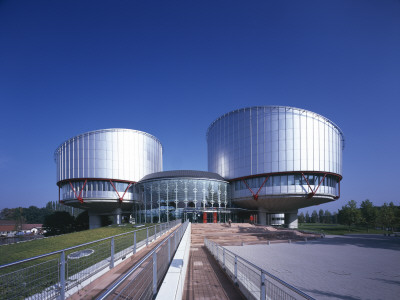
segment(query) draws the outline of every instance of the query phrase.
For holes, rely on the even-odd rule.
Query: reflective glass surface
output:
[[[259,174],[275,172],[300,171],[318,171],[342,174],[342,154],[344,138],[342,132],[334,123],[322,116],[309,111],[290,107],[265,106],[248,108],[237,110],[224,115],[211,124],[207,132],[208,154],[208,171],[220,174],[224,178],[230,179]]]
[[[57,182],[68,179],[79,178],[99,178],[114,179],[130,181],[138,181],[147,174],[162,171],[162,146],[158,139],[151,135],[144,132],[127,129],[107,129],[89,132],[70,139],[59,146],[55,152],[55,159],[57,166]]]

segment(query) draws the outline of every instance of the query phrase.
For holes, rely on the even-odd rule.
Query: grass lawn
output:
[[[0,246],[0,265],[60,250],[124,233],[129,233],[124,235],[114,238],[114,259],[120,258],[132,251],[134,240],[134,236],[133,231],[137,231],[136,236],[136,241],[139,242],[146,239],[146,228],[155,224],[148,224],[144,227],[135,228],[128,224],[124,226],[112,226],[72,233],[14,244]],[[59,265],[60,254],[54,254],[39,259],[0,269],[0,299],[22,299],[43,291],[54,293],[55,289],[45,290],[49,287],[56,285],[59,280],[59,276],[60,272]],[[91,244],[66,251],[65,277],[70,279],[70,284],[78,284],[90,275],[90,272],[96,272],[109,265],[109,259],[111,255],[111,238],[104,241],[96,242]],[[76,259],[67,257],[70,254],[79,250],[92,251],[89,255]],[[154,227],[149,228],[149,236],[154,235]],[[157,225],[157,233],[161,230]],[[92,270],[87,272],[88,268]]]
[[[362,226],[351,226],[350,232],[347,225],[333,224],[311,223],[300,223],[298,229],[301,230],[309,231],[322,232],[328,235],[333,235],[356,234],[383,234],[383,230],[370,229],[368,233],[368,231],[366,227]]]
[[[13,244],[0,246],[0,265],[2,265],[16,261],[63,249],[85,243],[123,233],[144,228],[133,228],[131,224],[124,226],[111,226],[77,232],[35,240]],[[138,242],[142,236],[138,234],[137,238]],[[154,224],[146,224],[146,226],[151,226]]]

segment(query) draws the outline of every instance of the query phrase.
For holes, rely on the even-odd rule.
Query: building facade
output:
[[[138,190],[142,206],[140,211],[143,216],[139,216],[147,222],[151,220],[154,222],[160,220],[166,223],[171,218],[177,218],[188,219],[193,222],[225,222],[231,218],[231,204],[229,190],[229,183],[218,174],[202,171],[179,170],[175,171],[167,171],[151,174],[144,177],[138,184]]]
[[[160,141],[148,133],[127,129],[106,129],[89,132],[70,139],[59,146],[55,152],[55,161],[57,165],[57,183],[60,193],[60,201],[67,205],[83,208],[89,211],[91,227],[99,227],[99,215],[114,215],[116,224],[120,222],[121,213],[132,213],[139,222],[167,221],[171,218],[181,218],[205,222],[225,222],[229,219],[237,220],[238,214],[242,216],[257,214],[257,222],[261,224],[284,225],[293,228],[297,227],[297,209],[336,200],[340,197],[340,182],[342,178],[342,153],[344,146],[344,137],[339,127],[326,118],[313,112],[297,108],[281,106],[260,106],[240,109],[225,114],[214,121],[207,130],[208,161],[208,172],[183,170],[162,172],[162,147]]]
[[[326,118],[313,112],[292,107],[272,106],[246,108],[230,112],[220,117],[210,125],[207,132],[208,154],[208,168],[210,172],[214,172],[219,174],[231,183],[233,203],[241,207],[259,209],[259,222],[266,224],[270,223],[271,215],[285,213],[285,223],[290,227],[297,227],[297,209],[331,201],[339,197],[342,174],[342,152],[344,145],[343,134],[338,126]]]
[[[148,174],[162,171],[162,145],[158,139],[147,133],[129,129],[105,129],[88,132],[69,139],[60,145],[56,150],[54,155],[57,168],[57,184],[59,188],[59,200],[66,205],[87,209],[89,213],[91,227],[100,227],[100,215],[115,215],[115,223],[120,223],[121,213],[131,213],[134,202],[138,202],[138,196],[136,192],[135,183]]]

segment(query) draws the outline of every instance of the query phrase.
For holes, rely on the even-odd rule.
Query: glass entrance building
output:
[[[217,174],[203,171],[179,170],[154,173],[146,176],[137,184],[141,205],[142,203],[140,218],[147,222],[160,220],[164,222],[172,218],[177,218],[188,219],[193,222],[225,222],[230,219],[231,206],[229,186],[229,182]]]

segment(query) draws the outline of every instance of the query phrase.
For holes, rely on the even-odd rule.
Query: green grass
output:
[[[130,225],[124,226],[112,226],[78,232],[15,244],[0,246],[0,265],[56,251],[90,242],[124,233],[131,232],[137,230],[136,238],[137,242],[146,239],[146,227],[134,228]],[[43,291],[44,289],[57,283],[59,271],[58,265],[60,254],[56,254],[42,258],[8,267],[0,270],[0,299],[22,299],[39,292]],[[66,264],[66,277],[72,276],[89,267],[97,263],[102,262],[102,266],[107,263],[106,259],[110,256],[111,242],[110,239],[94,243],[89,245],[66,251],[66,256],[73,252],[86,249],[91,249],[95,251],[90,255],[76,260],[68,260],[68,264]],[[114,244],[115,254],[129,247],[133,246],[133,233],[114,238]],[[149,229],[149,236],[154,235],[154,228]],[[146,224],[147,227],[155,224]]]
[[[368,231],[366,227],[357,225],[355,226],[351,226],[350,231],[349,230],[348,226],[344,225],[336,224],[309,223],[306,224],[304,223],[300,224],[299,225],[299,230],[313,231],[318,232],[322,232],[326,234],[327,235],[333,235],[356,234],[381,234],[384,232],[381,230],[371,229]]]
[[[124,226],[111,226],[77,232],[35,240],[14,244],[0,246],[0,265],[1,265],[28,258],[55,251],[97,240],[119,234],[143,228],[133,228],[131,224]],[[146,224],[146,226],[151,226],[154,224]]]

